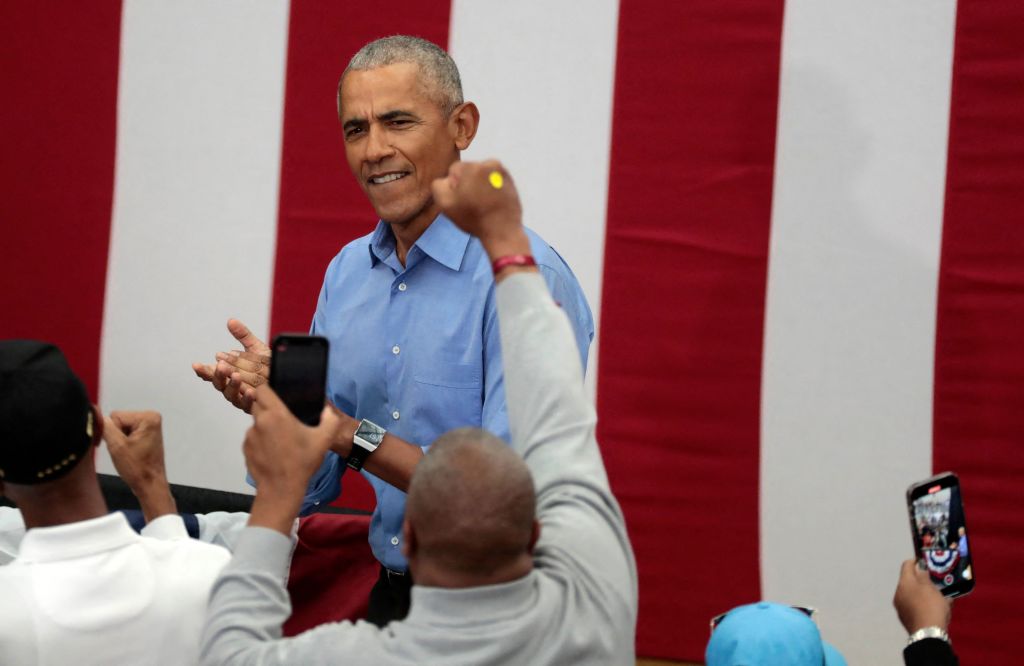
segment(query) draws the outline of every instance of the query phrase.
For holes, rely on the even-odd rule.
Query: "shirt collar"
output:
[[[526,575],[513,581],[499,584],[464,588],[445,588],[414,585],[411,590],[411,601],[408,619],[412,623],[421,622],[432,624],[450,621],[454,624],[465,624],[468,617],[473,617],[472,622],[484,624],[506,618],[521,616],[536,604],[539,582],[537,571],[533,570]]]
[[[454,271],[460,270],[470,239],[469,235],[461,230],[445,215],[440,213],[413,245],[437,262]],[[369,242],[371,267],[379,261],[385,261],[395,250],[395,239],[390,227],[387,223],[380,220]]]
[[[371,267],[378,262],[384,261],[395,251],[395,240],[389,224],[379,220],[377,226],[370,239],[369,248]]]
[[[43,562],[65,560],[89,555],[122,547],[140,538],[131,528],[122,512],[114,512],[97,518],[49,527],[32,528],[27,531],[19,549],[18,560],[22,562]]]

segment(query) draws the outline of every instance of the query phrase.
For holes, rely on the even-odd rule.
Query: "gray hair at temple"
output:
[[[349,71],[362,71],[399,63],[412,63],[418,65],[427,95],[435,99],[446,118],[464,101],[460,76],[456,64],[447,52],[432,42],[418,37],[403,35],[395,35],[374,40],[362,47],[350,60],[339,81],[338,88],[338,110],[340,118],[341,90],[342,84]]]

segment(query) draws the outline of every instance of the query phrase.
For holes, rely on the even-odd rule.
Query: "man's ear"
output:
[[[102,412],[96,404],[91,404],[92,412],[92,444],[94,447],[98,447],[102,439],[104,428],[104,418]]]
[[[538,520],[534,519],[530,539],[528,545],[528,552],[532,555],[541,533],[541,525]]]
[[[401,549],[403,555],[407,560],[411,559],[415,556],[417,547],[415,531],[407,517],[404,517],[402,527],[402,545]]]
[[[456,107],[449,118],[449,127],[452,133],[456,147],[459,151],[464,151],[470,146],[478,130],[480,114],[475,104],[471,102],[466,102]]]

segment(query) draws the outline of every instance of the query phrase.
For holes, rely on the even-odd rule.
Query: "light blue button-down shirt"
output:
[[[403,439],[427,449],[436,438],[451,429],[464,426],[483,427],[507,441],[509,437],[493,278],[488,258],[479,241],[460,230],[443,214],[434,221],[408,252],[404,268],[398,259],[390,226],[381,221],[374,232],[345,246],[328,267],[310,332],[329,338],[330,350],[327,393],[333,405],[357,419],[368,419]],[[594,331],[592,314],[576,278],[561,257],[536,234],[528,230],[531,250],[555,300],[560,303],[572,323],[584,368]],[[378,500],[370,525],[370,545],[378,561],[392,570],[406,570],[407,562],[400,550],[406,494],[364,470]],[[331,452],[311,483],[302,510],[307,514],[338,497],[345,463]]]

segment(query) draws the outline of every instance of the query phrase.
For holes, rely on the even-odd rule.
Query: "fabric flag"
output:
[[[174,482],[246,492],[240,443],[249,421],[193,376],[190,365],[232,345],[224,321],[239,317],[261,336],[307,330],[326,263],[346,242],[373,229],[375,215],[347,170],[335,103],[337,81],[351,53],[374,37],[416,33],[449,48],[461,69],[466,96],[480,106],[482,127],[466,159],[501,158],[517,178],[527,220],[573,267],[600,322],[587,379],[599,407],[599,439],[631,532],[640,572],[639,655],[700,661],[710,616],[759,598],[818,607],[822,634],[854,663],[894,663],[905,637],[890,604],[900,561],[913,555],[903,492],[910,483],[947,468],[960,473],[978,588],[957,606],[951,632],[964,663],[1012,663],[1011,626],[1024,585],[1013,557],[1024,548],[1024,518],[1019,515],[1024,386],[1024,205],[1024,8],[1011,0],[789,1],[525,0],[397,0],[387,7],[313,0],[51,3],[16,0],[0,6],[4,89],[2,337],[38,337],[59,343],[104,409],[158,408],[164,413],[169,471]],[[373,496],[356,477],[347,477],[342,505],[369,510]]]

